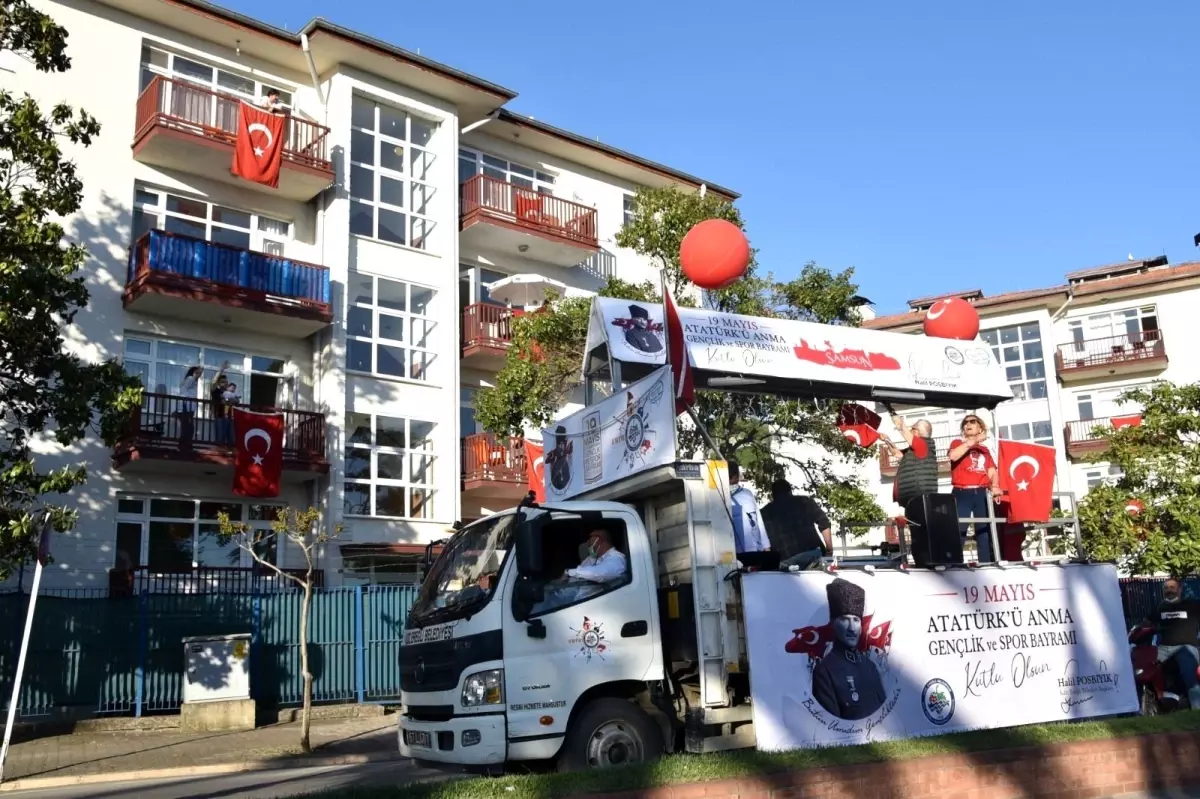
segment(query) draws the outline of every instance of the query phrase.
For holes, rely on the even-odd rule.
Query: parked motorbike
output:
[[[1138,625],[1130,631],[1128,637],[1135,680],[1139,692],[1140,710],[1141,715],[1157,715],[1191,708],[1177,662],[1174,658],[1164,663],[1158,662],[1158,635],[1151,625]],[[1200,667],[1196,671],[1200,678]]]

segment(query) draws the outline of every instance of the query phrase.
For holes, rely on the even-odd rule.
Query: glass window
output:
[[[142,47],[141,55],[142,69],[142,89],[146,87],[155,75],[184,80],[190,83],[203,85],[222,95],[252,101],[265,96],[270,89],[279,90],[281,103],[292,106],[292,93],[274,85],[261,82],[253,78],[210,66],[156,47],[147,45]],[[190,98],[192,102],[186,103],[191,111],[207,110],[211,113],[213,104],[198,104],[211,106],[206,109],[196,108],[195,98]],[[222,109],[218,106],[217,112],[219,116]]]
[[[124,343],[124,365],[126,373],[139,377],[149,394],[178,396],[188,367],[201,364],[203,378],[196,387],[197,397],[201,402],[199,415],[202,420],[210,418],[209,406],[212,383],[223,366],[225,376],[233,385],[240,403],[266,408],[290,408],[293,400],[293,376],[289,374],[284,359],[274,357],[146,337],[127,337]],[[152,396],[147,401],[153,403],[159,400]]]
[[[634,218],[636,211],[635,195],[624,195],[623,200],[623,225],[629,225]]]
[[[122,496],[118,498],[117,533],[114,567],[120,569],[146,568],[153,572],[169,573],[186,572],[198,567],[245,568],[252,565],[252,559],[233,542],[221,544],[217,514],[225,511],[234,522],[245,522],[253,529],[271,530],[271,522],[282,506],[258,504],[251,506],[237,502],[214,502],[191,499],[158,497],[148,498]],[[271,562],[276,562],[278,543],[262,551],[270,552]]]
[[[135,185],[135,197],[133,215],[133,241],[137,240],[148,231],[156,229],[245,250],[251,250],[277,255],[282,253],[285,243],[291,239],[291,223],[279,219],[218,205],[199,199],[168,193],[139,183]]]
[[[347,369],[383,375],[425,381],[429,380],[435,357],[434,350],[437,323],[434,318],[435,312],[436,292],[432,289],[400,281],[354,273],[350,278],[352,304],[347,313]]]
[[[1040,336],[1040,326],[1034,322],[982,331],[981,338],[991,345],[997,361],[1005,367],[1006,376],[1015,400],[1042,399],[1048,396],[1046,372],[1043,348]]]
[[[426,149],[434,134],[437,125],[355,94],[352,101],[352,124],[350,156],[351,233],[420,249],[427,249],[433,224],[429,217],[434,192],[429,182],[435,157]]]
[[[425,519],[432,518],[434,456],[432,452],[433,423],[412,419],[350,412],[347,416],[343,510],[346,515]]]
[[[466,148],[460,148],[459,153],[459,178],[460,184],[481,173],[495,180],[550,195],[554,193],[556,177],[552,174]],[[489,197],[488,193],[484,192],[483,197]]]
[[[997,431],[998,438],[1019,441],[1026,441],[1051,446],[1055,445],[1052,425],[1049,420],[1029,423],[1022,423],[1000,426]]]

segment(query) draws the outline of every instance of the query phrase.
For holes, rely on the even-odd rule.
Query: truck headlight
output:
[[[502,704],[504,700],[503,683],[503,669],[494,669],[469,675],[466,679],[462,690],[461,703],[465,708]]]

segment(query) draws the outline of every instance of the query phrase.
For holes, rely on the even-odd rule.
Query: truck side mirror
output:
[[[535,516],[528,516],[522,513],[516,532],[516,551],[518,574],[523,577],[533,579],[541,579],[544,566],[543,561],[542,536],[544,522],[549,514],[542,513]]]

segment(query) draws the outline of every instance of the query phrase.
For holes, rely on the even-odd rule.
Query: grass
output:
[[[304,795],[316,799],[399,799],[564,799],[571,796],[623,791],[674,784],[742,778],[819,767],[840,766],[942,755],[1171,732],[1200,731],[1200,712],[1184,712],[1157,717],[1132,717],[1073,723],[1058,723],[979,731],[854,746],[764,753],[748,750],[706,755],[675,755],[651,764],[572,774],[540,774],[469,779],[382,788],[342,788],[336,791]]]

